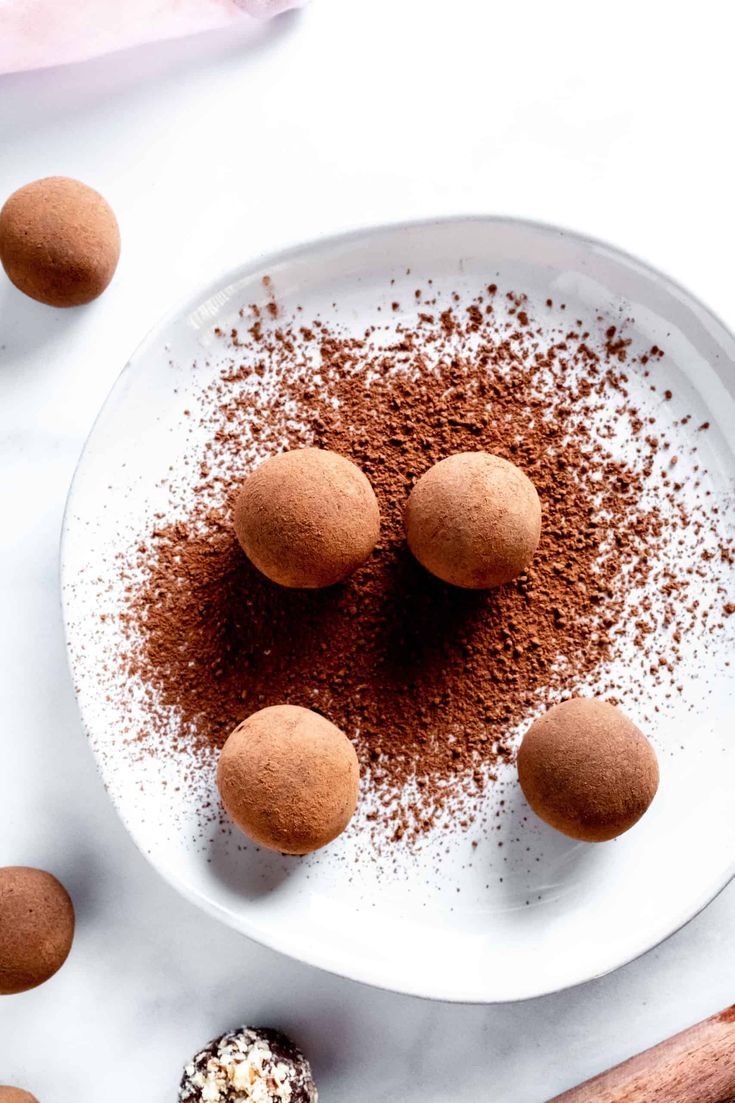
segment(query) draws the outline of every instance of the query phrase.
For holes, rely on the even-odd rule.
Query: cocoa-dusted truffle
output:
[[[301,855],[327,845],[344,830],[355,810],[358,796],[359,767],[355,750],[343,732],[319,714],[298,706],[279,705],[265,708],[251,715],[232,732],[223,748],[218,765],[217,782],[225,809],[244,833],[263,846],[280,852]]]
[[[273,581],[287,587],[318,588],[341,582],[368,558],[378,540],[380,519],[376,497],[366,476],[354,463],[333,452],[312,447],[282,453],[267,459],[246,479],[235,505],[234,524],[237,537],[244,551],[259,570]]]
[[[4,1085],[0,1085],[0,1103],[38,1103],[37,1098],[25,1090],[10,1086]]]
[[[244,1027],[227,1033],[211,1042],[185,1066],[178,1097],[179,1103],[317,1103],[318,1096],[309,1063],[301,1051],[283,1033],[267,1028]]]
[[[571,838],[591,842],[607,841],[623,833],[633,826],[647,810],[657,791],[659,779],[657,759],[651,744],[621,710],[600,699],[575,698],[553,707],[530,727],[521,744],[517,761],[520,784],[529,805],[545,822]]]
[[[541,526],[541,508],[537,492],[528,477],[515,465],[497,456],[482,451],[454,454],[437,463],[418,479],[409,496],[405,514],[405,525],[409,547],[421,564],[435,576],[455,586],[471,589],[484,589],[498,586],[515,578],[526,570],[537,547]]]
[[[117,266],[120,250],[120,233],[114,213],[104,198],[95,190],[76,180],[64,177],[48,177],[25,185],[11,195],[0,211],[0,259],[10,280],[24,293],[41,302],[56,307],[69,307],[85,304],[98,297],[108,286]]]
[[[0,871],[0,994],[13,994],[22,992],[44,983],[60,969],[69,954],[74,934],[74,911],[71,899],[61,883],[50,873],[30,867],[2,867]]]

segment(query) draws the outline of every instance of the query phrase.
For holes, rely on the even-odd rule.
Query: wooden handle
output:
[[[694,1026],[587,1082],[556,1097],[548,1103],[663,1103],[735,1103],[735,1004],[726,1010]]]

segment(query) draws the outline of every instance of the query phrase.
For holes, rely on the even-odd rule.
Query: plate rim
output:
[[[267,924],[258,924],[229,910],[190,885],[171,868],[148,851],[125,815],[124,806],[107,787],[101,757],[94,745],[76,683],[71,648],[71,632],[66,587],[66,547],[70,538],[71,518],[83,462],[98,425],[121,384],[161,333],[176,319],[187,316],[218,291],[259,272],[322,250],[330,251],[381,234],[475,223],[494,224],[570,239],[656,281],[663,289],[696,309],[700,320],[707,320],[710,331],[731,344],[735,355],[735,334],[718,315],[686,287],[649,262],[592,235],[543,221],[507,215],[470,212],[376,223],[360,223],[350,229],[287,244],[271,252],[259,253],[218,275],[210,275],[204,284],[193,286],[150,326],[114,379],[86,435],[74,469],[64,508],[60,533],[58,568],[66,657],[83,730],[97,769],[112,805],[135,846],[161,878],[187,900],[213,918],[256,943],[315,969],[381,990],[422,999],[470,1006],[518,1003],[563,992],[598,979],[636,961],[668,940],[704,911],[735,878],[735,852],[722,879],[707,887],[672,919],[661,925],[631,952],[623,951],[599,970],[558,983],[526,987],[513,995],[481,995],[463,990],[462,985],[430,989],[406,979],[392,981],[375,968],[374,960],[362,969],[361,958],[351,955],[352,965],[345,960],[331,961],[323,949],[297,949],[285,939],[270,936]],[[381,966],[384,974],[390,966]]]

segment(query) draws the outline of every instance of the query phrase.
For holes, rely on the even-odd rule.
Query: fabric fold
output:
[[[265,20],[299,5],[299,0],[118,0],[0,0],[0,74],[79,61],[136,45],[238,24],[249,18]]]

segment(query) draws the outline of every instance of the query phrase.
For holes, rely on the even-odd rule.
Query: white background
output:
[[[90,421],[130,352],[160,314],[193,288],[243,260],[284,244],[361,224],[441,213],[498,212],[551,221],[608,239],[653,263],[689,286],[731,325],[735,324],[733,288],[732,35],[714,4],[487,3],[482,0],[321,0],[260,30],[210,34],[46,72],[0,78],[0,200],[24,182],[49,174],[71,174],[99,188],[114,206],[122,226],[123,256],[113,287],[91,308],[58,313],[29,301],[0,279],[0,863],[50,867],[68,884],[77,905],[78,934],[70,961],[55,979],[33,993],[0,999],[0,1080],[32,1088],[42,1103],[173,1103],[181,1063],[200,1043],[239,1021],[276,1024],[293,1033],[313,1058],[323,1103],[469,1103],[476,1100],[539,1103],[563,1088],[735,1000],[735,889],[728,890],[683,932],[636,964],[576,991],[512,1007],[468,1008],[432,1004],[379,992],[321,974],[260,949],[197,912],[159,881],[129,841],[107,801],[80,728],[65,660],[57,586],[58,535],[66,491]]]

